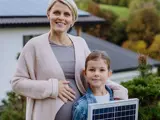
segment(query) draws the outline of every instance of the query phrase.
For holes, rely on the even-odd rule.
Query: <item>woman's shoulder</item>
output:
[[[23,47],[23,51],[32,51],[36,49],[36,48],[40,48],[44,46],[47,42],[46,42],[48,39],[48,33],[43,34],[32,38],[26,43],[27,44]]]
[[[46,33],[39,35],[30,39],[30,40],[27,42],[31,44],[35,44],[45,41],[43,40],[48,40],[48,37],[49,33]]]
[[[45,33],[43,34],[42,34],[38,36],[32,38],[26,43],[25,47],[33,47],[38,46],[45,45],[46,42],[47,44],[48,36],[49,33]]]

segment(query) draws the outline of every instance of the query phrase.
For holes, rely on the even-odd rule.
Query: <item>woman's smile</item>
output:
[[[52,8],[51,9],[48,15],[48,17],[50,21],[51,29],[55,32],[59,32],[63,33],[67,32],[70,27],[71,27],[73,23],[73,19],[72,12],[69,7],[59,2],[56,2]]]

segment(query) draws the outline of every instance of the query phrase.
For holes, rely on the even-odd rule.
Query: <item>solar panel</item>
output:
[[[107,103],[101,104],[103,103],[97,103],[89,104],[88,107],[88,120],[138,120],[138,106],[139,100],[136,98],[132,99],[124,100],[112,101],[111,101]]]

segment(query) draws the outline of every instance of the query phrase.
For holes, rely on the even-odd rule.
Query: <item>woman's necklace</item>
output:
[[[72,46],[72,44],[71,40],[67,40],[65,43],[65,40],[62,44],[62,42],[58,42],[53,40],[50,41],[53,42],[55,44],[65,46]]]
[[[72,46],[73,45],[72,42],[68,36],[65,37],[65,41],[64,39],[63,42],[57,41],[59,40],[54,40],[50,39],[50,34],[49,37],[49,41],[52,43],[63,46]]]

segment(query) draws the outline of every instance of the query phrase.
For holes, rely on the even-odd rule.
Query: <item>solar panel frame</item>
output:
[[[106,120],[122,120],[117,118],[117,119],[115,117],[115,115],[118,113],[115,113],[115,109],[117,106],[117,108],[121,106],[123,107],[124,106],[133,106],[134,104],[135,108],[136,109],[133,108],[134,111],[135,109],[135,114],[134,112],[133,114],[135,115],[135,119],[132,118],[132,120],[138,120],[138,111],[139,103],[139,99],[135,98],[133,99],[123,100],[111,101],[107,103],[93,103],[88,105],[88,120],[93,120],[92,118],[94,114],[93,113],[94,110],[100,110],[100,109],[103,110],[106,108],[114,108],[114,119],[106,119]],[[100,120],[104,120],[105,119],[98,119]],[[102,113],[104,116],[105,114]],[[129,110],[133,110],[131,109],[129,109]],[[111,118],[113,116],[112,114]],[[100,112],[101,113],[102,111],[100,111]],[[96,118],[95,120],[97,120]]]

